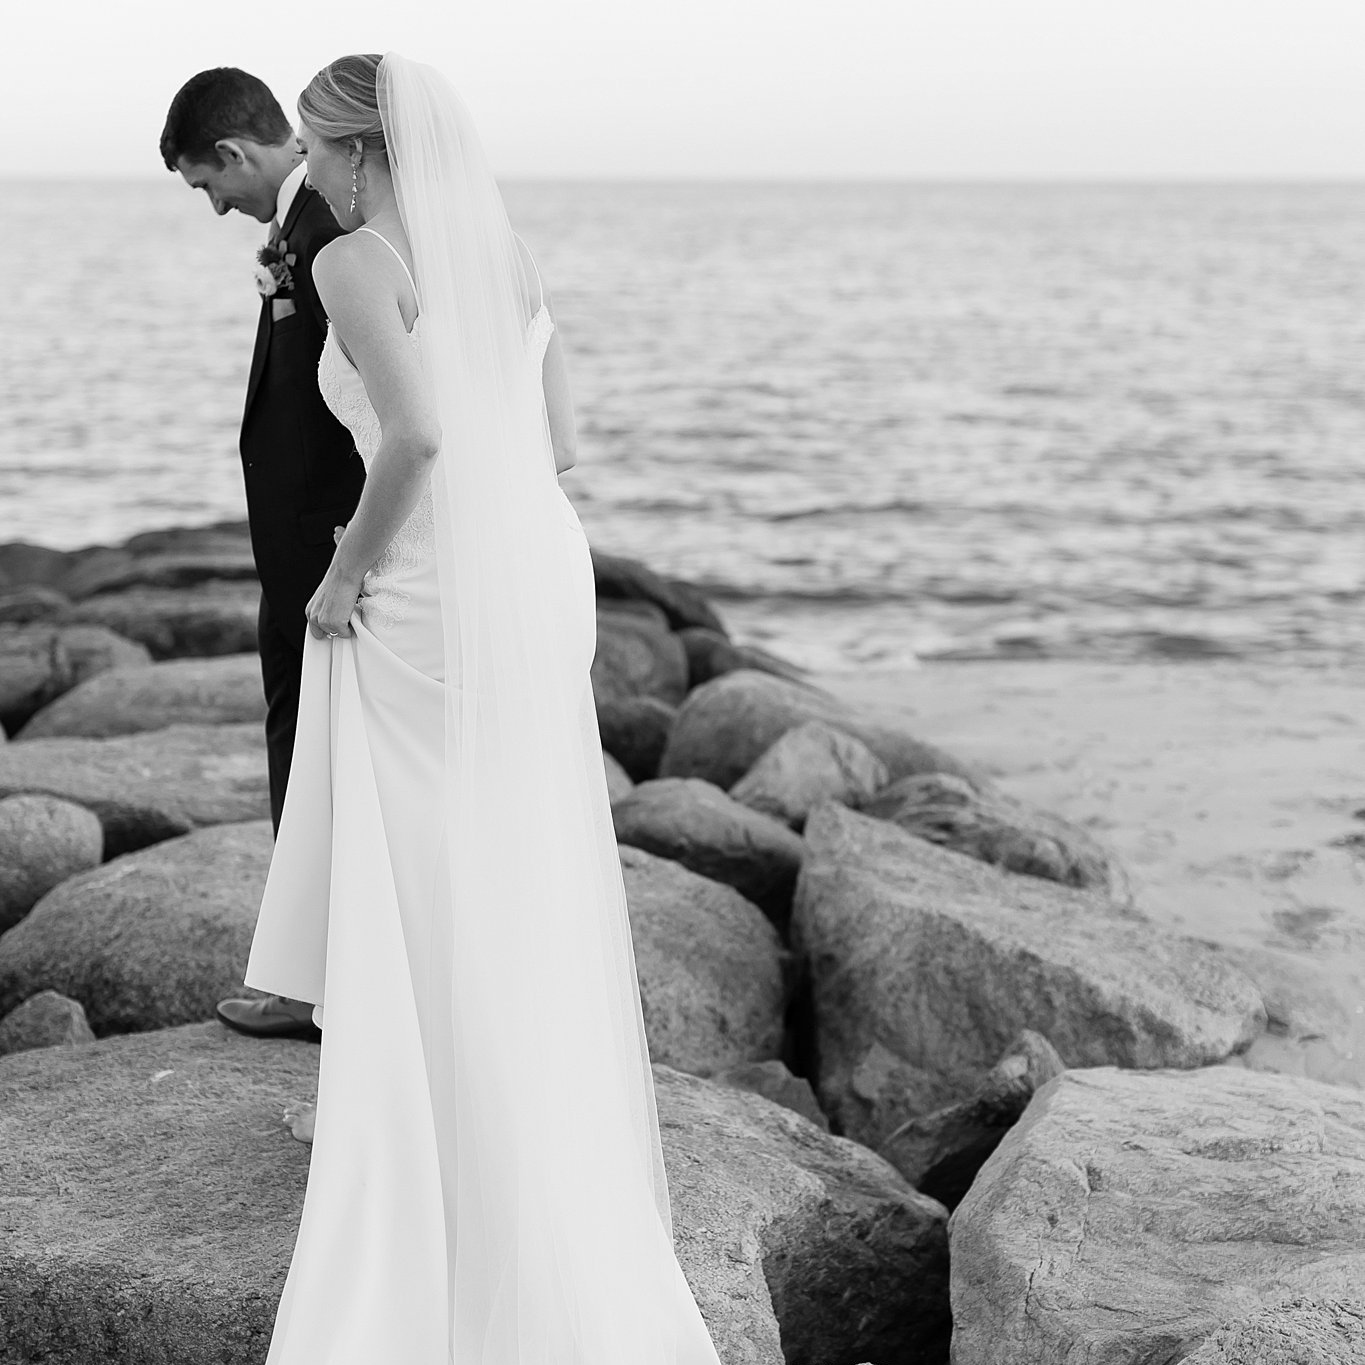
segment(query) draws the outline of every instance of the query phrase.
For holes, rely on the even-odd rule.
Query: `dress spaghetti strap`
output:
[[[528,259],[530,259],[537,284],[538,297],[537,314],[544,306],[544,295],[543,284],[534,257],[525,242],[519,235],[514,233],[515,240],[520,244]]]
[[[386,245],[398,260],[408,278],[413,289],[414,295],[421,299],[411,270],[397,248],[382,234],[371,228],[363,226],[356,230],[375,236]]]

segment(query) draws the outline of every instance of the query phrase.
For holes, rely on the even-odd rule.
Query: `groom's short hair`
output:
[[[174,171],[181,156],[193,162],[223,163],[215,144],[223,138],[238,138],[277,147],[290,137],[294,131],[269,87],[257,77],[231,66],[201,71],[185,83],[172,100],[160,141],[160,150],[167,168]]]

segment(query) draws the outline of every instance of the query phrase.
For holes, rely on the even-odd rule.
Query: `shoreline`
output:
[[[1131,874],[1138,910],[1163,927],[1219,944],[1276,997],[1283,1025],[1253,1048],[1247,1063],[1365,1087],[1365,724],[1365,667],[1229,662],[1119,663],[1040,661],[927,662],[917,669],[815,674],[812,681],[850,702],[893,718],[923,738],[981,766],[1009,794],[1075,822],[1111,848]]]

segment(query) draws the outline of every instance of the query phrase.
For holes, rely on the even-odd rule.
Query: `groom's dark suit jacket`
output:
[[[364,484],[364,469],[349,431],[326,409],[317,384],[317,367],[328,324],[312,279],[312,263],[320,249],[342,232],[322,197],[306,186],[300,186],[280,228],[285,250],[292,255],[292,295],[263,300],[250,373],[240,439],[251,540],[262,589],[259,636],[266,700],[272,812],[277,828],[292,754],[306,624],[305,608],[330,563],[334,551],[333,528],[351,519]]]

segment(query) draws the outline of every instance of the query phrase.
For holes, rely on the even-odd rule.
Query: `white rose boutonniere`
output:
[[[287,243],[282,239],[276,244],[263,246],[257,254],[254,278],[258,293],[264,298],[272,298],[280,294],[292,295],[293,289],[292,267],[296,260],[296,255],[287,251]]]

